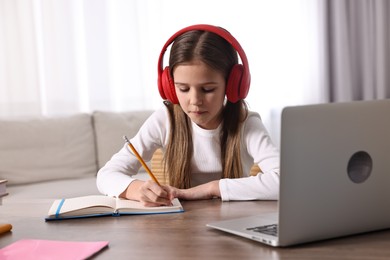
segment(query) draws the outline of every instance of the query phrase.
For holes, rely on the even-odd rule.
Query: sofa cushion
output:
[[[100,194],[97,188],[96,183],[96,176],[90,177],[59,180],[55,180],[44,182],[34,183],[22,185],[14,185],[6,188],[9,195],[3,198],[3,203],[23,202],[27,200],[38,199],[57,199]],[[137,179],[144,180],[149,180],[150,178],[147,173],[137,173]]]
[[[0,179],[7,179],[9,185],[31,183],[45,181],[93,176],[97,173],[95,146],[91,116],[86,114],[75,115],[51,118],[46,117],[12,120],[0,120]]]
[[[145,110],[143,111],[119,112],[113,112],[95,111],[93,114],[93,120],[95,129],[97,150],[98,166],[99,169],[104,166],[107,161],[117,152],[122,148],[124,144],[123,135],[127,135],[129,139],[135,136],[141,126],[147,118],[151,115],[153,111]],[[140,172],[144,171],[141,167]]]
[[[8,187],[9,195],[5,199],[6,203],[10,203],[18,201],[23,201],[35,199],[58,199],[82,196],[99,194],[96,184],[96,177],[92,175],[92,177],[72,179],[56,180],[28,184],[22,185],[16,185]]]

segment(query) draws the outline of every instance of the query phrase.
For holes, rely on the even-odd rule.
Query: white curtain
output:
[[[390,98],[390,26],[390,2],[386,0],[331,0],[327,2],[327,36],[329,44],[328,52],[329,62],[329,86],[330,100],[335,102],[357,100],[365,100]]]
[[[328,100],[324,75],[323,16],[323,2],[310,0],[243,0],[238,2],[233,0],[199,0],[193,1],[171,0],[0,0],[0,117],[39,115],[47,116],[104,110],[116,111],[154,109],[162,105],[157,88],[157,59],[166,40],[179,29],[192,24],[205,23],[222,26],[231,32],[242,45],[248,57],[252,78],[251,88],[247,100],[251,109],[259,112],[277,143],[279,139],[280,113],[282,106],[323,102]]]

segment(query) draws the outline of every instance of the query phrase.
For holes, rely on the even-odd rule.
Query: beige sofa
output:
[[[25,198],[34,199],[52,199],[95,194],[99,194],[96,185],[96,172],[125,144],[121,136],[126,135],[130,138],[136,134],[140,126],[153,111],[143,111],[121,112],[109,112],[97,111],[90,114],[78,114],[67,116],[14,119],[0,119],[0,179],[8,179],[7,190],[9,194],[4,200],[8,202]],[[142,179],[148,178],[147,174],[141,169],[138,177]]]

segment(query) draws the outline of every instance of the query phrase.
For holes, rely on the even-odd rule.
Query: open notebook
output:
[[[146,214],[155,214],[170,213],[183,212],[184,210],[179,200],[178,199],[174,199],[171,206],[147,207],[143,206],[140,202],[131,200],[121,199],[103,195],[92,195],[86,196],[55,200],[49,210],[48,214],[45,219],[48,220],[55,220],[90,217],[105,216],[118,216],[123,215]]]
[[[287,246],[371,231],[390,228],[390,115],[390,100],[379,100],[375,101],[361,101],[290,107],[285,108],[282,113],[280,177],[280,193],[278,207],[278,212],[262,215],[210,223],[207,226],[274,246]]]

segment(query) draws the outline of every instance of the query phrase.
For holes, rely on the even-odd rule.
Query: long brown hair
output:
[[[216,34],[207,31],[193,30],[185,33],[177,37],[171,47],[169,62],[170,71],[173,79],[173,72],[176,66],[196,60],[200,60],[212,68],[223,73],[227,82],[231,68],[238,63],[237,51],[225,40]],[[191,187],[190,177],[191,173],[191,160],[193,156],[193,149],[191,121],[179,105],[165,102],[169,112],[171,125],[168,144],[164,154],[164,172],[168,173],[170,185],[180,188],[187,188]],[[237,178],[243,176],[240,152],[241,132],[242,124],[246,118],[248,113],[248,109],[245,101],[241,100],[235,103],[227,101],[222,113],[223,123],[220,137],[222,168],[221,178]]]

